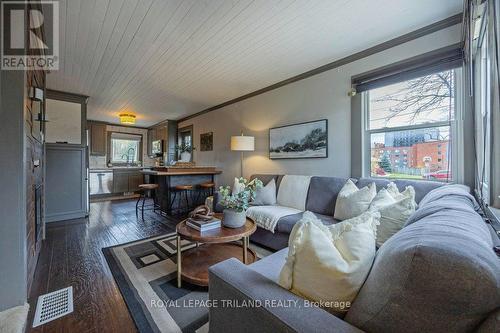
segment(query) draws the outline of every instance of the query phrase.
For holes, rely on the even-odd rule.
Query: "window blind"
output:
[[[354,89],[359,93],[365,91],[400,82],[409,80],[431,74],[460,67],[463,65],[463,50],[460,42],[453,45],[429,52],[425,54],[414,57],[371,71],[359,75],[353,76],[351,81]]]
[[[111,134],[111,138],[114,139],[119,139],[130,140],[141,141],[142,137],[141,135],[130,134],[126,133],[114,132]]]

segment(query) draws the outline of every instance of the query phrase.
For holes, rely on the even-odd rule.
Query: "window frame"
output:
[[[118,131],[108,131],[107,149],[109,153],[108,158],[108,163],[114,166],[141,166],[143,162],[143,151],[144,135],[139,133],[124,132]],[[138,159],[134,163],[118,162],[113,161],[112,143],[113,137],[112,138],[113,133],[119,134],[123,134],[127,135],[136,136],[140,139],[136,140],[139,142],[139,149],[137,153]]]
[[[369,90],[363,91],[361,95],[362,123],[362,177],[379,178],[383,179],[383,177],[372,176],[371,171],[371,135],[373,134],[394,132],[441,127],[450,127],[451,145],[451,149],[450,153],[452,178],[450,182],[463,182],[464,173],[463,166],[463,113],[462,68],[451,69],[454,73],[455,82],[454,86],[455,92],[455,99],[454,103],[455,109],[455,113],[452,120],[404,126],[388,127],[374,129],[370,129],[369,121],[370,103]]]
[[[475,177],[476,189],[481,200],[488,204],[492,201],[493,195],[490,185],[492,177],[491,159],[492,151],[492,129],[491,90],[491,69],[489,49],[488,31],[485,27],[487,22],[487,15],[482,14],[486,19],[481,22],[481,27],[473,57],[474,85],[473,101],[474,107],[474,138],[477,152],[475,164],[476,173]]]

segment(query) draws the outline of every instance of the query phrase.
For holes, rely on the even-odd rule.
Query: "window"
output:
[[[112,132],[110,138],[110,159],[112,164],[126,164],[133,165],[137,164],[141,162],[141,157],[142,135],[137,135],[124,133]]]
[[[453,173],[447,170],[452,170],[452,147],[454,143],[454,123],[456,110],[455,103],[456,94],[455,87],[456,73],[454,69],[427,75],[405,81],[368,90],[363,93],[365,112],[365,152],[371,149],[371,158],[370,165],[365,166],[367,173],[374,177],[417,179],[429,179],[443,181],[451,181]],[[378,154],[382,149],[393,152],[394,158],[398,158],[401,150],[404,154],[404,164],[400,160]]]
[[[55,143],[62,142],[70,144],[81,144],[82,134],[82,105],[78,103],[46,98],[46,117],[48,121],[45,124],[45,141],[48,143]]]

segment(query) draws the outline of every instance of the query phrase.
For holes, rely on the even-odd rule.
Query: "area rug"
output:
[[[181,289],[177,288],[176,283],[177,270],[176,265],[176,233],[172,233],[164,235],[140,240],[102,249],[113,276],[125,301],[139,332],[194,332],[199,333],[208,332],[208,310],[207,303],[209,289],[192,285],[183,281]],[[252,244],[250,246],[260,258],[271,253]],[[183,251],[196,246],[191,242],[183,240],[181,244]]]

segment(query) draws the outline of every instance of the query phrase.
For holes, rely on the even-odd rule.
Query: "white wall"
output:
[[[352,76],[449,45],[459,42],[461,29],[459,24],[348,64],[228,106],[179,123],[179,127],[194,125],[194,146],[199,149],[200,133],[214,132],[214,151],[208,152],[194,151],[194,161],[199,165],[213,165],[222,169],[223,173],[217,180],[219,184],[230,184],[232,178],[240,174],[239,153],[230,151],[230,136],[237,135],[242,131],[246,134],[255,136],[256,144],[255,152],[245,153],[244,170],[244,177],[257,173],[302,174],[312,175],[349,176],[351,172],[350,129],[350,119],[351,101],[347,94],[350,88]],[[328,118],[329,131],[328,147],[328,159],[269,160],[268,153],[269,128],[278,126],[319,119]]]

